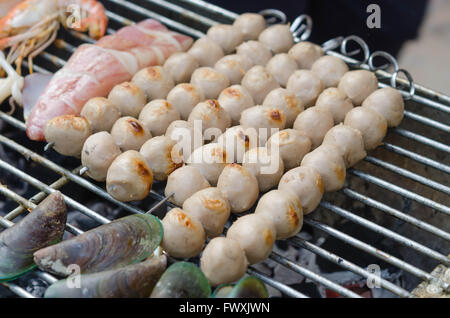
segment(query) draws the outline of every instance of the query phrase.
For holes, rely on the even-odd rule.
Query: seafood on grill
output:
[[[322,198],[324,191],[323,181],[321,176],[315,168],[307,166],[300,166],[287,171],[282,177],[278,185],[278,189],[285,191],[289,191],[296,195],[300,200],[304,215],[308,214],[315,210]]]
[[[336,125],[343,122],[347,113],[354,107],[350,99],[347,95],[337,88],[335,87],[331,87],[326,89],[321,93],[316,101],[315,107],[327,110],[332,114],[335,126]]]
[[[146,103],[147,100],[146,95],[142,89],[134,83],[130,82],[123,82],[113,87],[111,91],[108,96],[108,100],[117,108],[122,116],[129,116],[137,118],[140,112]]]
[[[89,31],[89,35],[97,40],[105,34],[108,20],[103,6],[100,1],[92,0],[25,0],[13,7],[9,13],[0,20],[0,50],[10,49],[6,59],[9,64],[15,62],[19,75],[21,72],[21,63],[27,56],[30,70],[32,74],[32,62],[33,58],[54,42],[61,23],[66,28],[70,28],[81,32]]]
[[[295,120],[293,126],[293,128],[310,139],[311,143],[311,148],[312,150],[316,148],[321,145],[324,137],[327,132],[334,126],[334,122],[332,114],[326,109],[315,106],[307,109],[299,114]]]
[[[213,128],[218,129],[222,133],[231,126],[231,119],[229,115],[216,99],[206,99],[208,100],[199,103],[193,108],[188,118],[188,122],[194,126],[197,121],[201,121],[202,125],[202,130],[204,134],[208,128]],[[205,133],[205,139],[207,139],[208,135],[207,137]]]
[[[345,162],[337,145],[333,144],[323,144],[303,157],[301,164],[301,166],[312,167],[321,175],[323,181],[324,191],[329,192],[336,191],[340,189],[344,186],[346,174],[346,169]]]
[[[253,213],[238,218],[231,226],[228,230],[226,236],[229,239],[237,241],[244,251],[249,264],[259,263],[267,258],[271,252],[277,236],[275,225],[271,218],[267,217],[266,215]]]
[[[225,284],[217,287],[212,296],[215,298],[268,298],[269,296],[267,289],[264,283],[259,279],[253,276],[246,276],[241,279],[235,284]]]
[[[125,116],[118,119],[114,124],[111,130],[111,135],[117,144],[121,149],[123,151],[133,150],[138,151],[143,144],[152,137],[151,133],[147,128],[142,121],[136,119],[130,116]]]
[[[212,286],[218,286],[222,284],[231,283],[237,280],[243,276],[247,270],[249,264],[244,250],[238,242],[232,239],[225,237],[216,237],[209,242],[205,248],[200,259],[201,269],[209,281]]]
[[[139,115],[139,119],[143,124],[151,133],[154,136],[160,136],[164,135],[168,127],[172,122],[181,118],[180,114],[171,103],[164,99],[155,99],[146,104],[142,110]]]
[[[80,157],[81,151],[86,140],[92,133],[90,125],[87,119],[81,116],[69,115],[61,115],[50,120],[45,124],[44,133],[46,139],[52,146],[54,150],[61,154],[68,156]]]
[[[189,216],[198,219],[201,223],[208,238],[212,238],[220,235],[223,231],[225,225],[230,215],[230,204],[227,199],[217,187],[210,187],[198,191],[188,198],[183,204],[183,211]]]
[[[161,246],[170,256],[178,258],[188,258],[196,256],[200,253],[203,248],[205,241],[205,232],[201,222],[196,217],[192,217],[179,208],[174,208],[167,212],[162,221],[162,223],[164,230],[164,235]]]
[[[141,214],[124,217],[90,230],[80,235],[61,242],[55,245],[38,250],[34,254],[34,260],[40,269],[65,277],[71,274],[72,265],[78,265],[80,273],[91,273],[120,268],[120,267],[138,262],[150,256],[160,244],[163,234],[163,229],[159,219],[151,215],[146,214],[140,215]]]
[[[127,116],[127,114],[121,112],[116,105],[112,103],[109,99],[102,97],[96,97],[90,99],[84,106],[81,111],[80,115],[87,119],[93,133],[104,131],[110,131],[116,121],[122,116]]]
[[[60,192],[56,191],[45,199],[28,215],[12,227],[7,229],[0,233],[0,281],[5,281],[12,280],[27,272],[36,266],[33,260],[33,253],[38,250],[55,243],[62,239],[64,232],[67,215],[63,196]]]
[[[244,36],[240,29],[233,25],[221,24],[217,24],[210,27],[207,32],[207,37],[217,43],[223,50],[225,54],[229,54],[234,51],[236,47],[243,42]]]
[[[236,28],[240,30],[243,35],[243,41],[253,40],[257,40],[260,34],[266,27],[266,22],[263,16],[259,14],[253,13],[246,13],[239,15],[236,19],[233,24]]]
[[[285,171],[287,171],[300,165],[301,161],[306,154],[310,151],[311,147],[311,143],[310,139],[300,132],[294,129],[285,129],[281,130],[270,137],[266,144],[269,151],[273,148],[278,149],[279,153],[284,165]]]
[[[94,97],[106,96],[115,85],[128,81],[140,70],[151,65],[162,64],[166,58],[175,52],[185,50],[192,44],[192,38],[170,31],[157,21],[149,19],[120,29],[113,35],[105,36],[94,45],[90,44],[82,44],[74,53],[64,67],[54,75],[35,105],[30,105],[33,109],[27,120],[27,136],[33,140],[44,140],[43,129],[47,121],[60,115],[68,114],[77,115],[88,100]]]
[[[247,71],[242,80],[241,85],[247,89],[251,94],[256,105],[259,105],[263,103],[264,99],[270,91],[280,87],[278,83],[275,79],[267,70],[264,66],[256,65]]]
[[[324,90],[324,84],[316,74],[309,70],[296,70],[289,78],[287,82],[286,87],[287,91],[291,93],[296,95],[303,103],[305,108],[313,106],[321,92]]]
[[[211,288],[207,279],[199,268],[199,267],[189,262],[178,262],[171,265],[164,273],[159,280],[152,292],[150,298],[209,298],[211,295]]]
[[[352,101],[355,106],[361,105],[364,100],[372,93],[377,90],[378,86],[378,82],[377,78],[374,73],[366,70],[354,70],[345,73],[339,81],[338,88],[348,96]]]
[[[137,151],[133,150],[128,150],[117,156],[108,169],[106,177],[106,188],[108,193],[114,198],[120,201],[126,202],[142,200],[149,194],[153,183],[153,174],[143,155]]]
[[[301,230],[303,223],[303,210],[300,201],[297,196],[289,192],[281,190],[272,190],[263,195],[258,202],[255,210],[255,214],[264,215],[271,219],[275,227],[277,236],[276,239],[281,240],[294,236]]]
[[[310,69],[315,61],[324,55],[324,51],[320,46],[307,41],[303,41],[296,44],[289,49],[288,53],[291,57],[295,59],[298,65],[299,69]]]
[[[89,274],[81,274],[79,277],[79,288],[73,288],[67,279],[60,280],[49,287],[45,293],[45,298],[144,298],[149,297],[154,287],[166,269],[167,263],[167,258],[163,255],[153,255],[142,262],[125,266],[121,268]]]
[[[205,36],[205,37],[198,39],[192,46],[189,50],[188,53],[194,57],[198,62],[199,66],[206,67],[214,67],[215,63],[223,57],[224,53],[221,47],[215,42],[211,39]]]
[[[393,88],[389,87],[384,87],[386,88],[377,89],[364,100],[361,106],[373,109],[383,116],[387,121],[388,127],[394,127],[399,125],[403,118],[404,114],[404,102],[401,93],[397,90]]]
[[[242,111],[250,107],[255,106],[253,99],[250,93],[247,89],[240,85],[232,85],[221,92],[218,98],[218,101],[221,106],[229,115],[231,119],[233,126],[238,125],[240,120]]]
[[[84,143],[81,153],[81,160],[83,167],[87,167],[87,175],[97,181],[105,181],[107,176],[107,172],[114,159],[122,153],[119,147],[115,142],[113,137],[106,131],[101,131],[88,137]]]
[[[187,198],[188,198],[196,192],[202,189],[210,187],[210,184],[207,180],[202,174],[200,170],[193,166],[184,166],[171,173],[168,177],[165,189],[165,195],[167,196],[171,195],[169,201],[181,207]]]
[[[193,72],[191,78],[190,83],[198,87],[202,92],[207,99],[216,99],[219,95],[222,90],[229,86],[230,83],[228,78],[224,74],[217,70],[211,67],[200,67]]]
[[[304,106],[302,101],[296,95],[289,92],[285,89],[280,87],[273,90],[267,94],[263,102],[262,106],[269,106],[274,107],[280,109],[284,111],[286,116],[286,122],[285,127],[290,129],[293,125],[295,120],[300,113],[304,111]]]
[[[185,83],[189,81],[193,72],[199,67],[199,63],[194,56],[188,53],[184,52],[177,52],[168,58],[164,64],[164,69],[169,73],[173,80],[175,84]]]
[[[276,24],[271,26],[270,26],[260,33],[258,40],[276,54],[288,52],[288,50],[292,47],[294,43],[293,36],[290,30],[289,25],[285,24]]]
[[[203,93],[199,88],[194,85],[187,83],[181,83],[176,86],[169,92],[167,96],[167,100],[179,113],[182,120],[187,120],[193,108],[199,103],[205,100],[205,97]]]
[[[134,75],[132,79],[132,83],[139,87],[145,94],[148,100],[151,101],[155,99],[165,99],[168,93],[175,85],[171,75],[166,69],[161,66],[157,65],[148,67],[141,70]]]
[[[255,176],[250,171],[238,164],[228,164],[223,170],[219,177],[217,185],[218,188],[229,202],[233,213],[241,213],[248,210],[257,200],[259,192],[258,182]]]

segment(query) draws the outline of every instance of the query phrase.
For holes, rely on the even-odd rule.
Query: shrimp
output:
[[[0,50],[10,48],[6,59],[10,64],[15,63],[17,73],[21,75],[21,65],[24,58],[28,57],[28,63],[30,70],[32,74],[32,62],[33,58],[54,42],[58,30],[61,24],[66,28],[70,28],[82,32],[89,31],[90,36],[97,39],[103,36],[106,30],[107,19],[103,5],[99,2],[95,0],[25,0],[14,7],[5,17],[0,20]]]

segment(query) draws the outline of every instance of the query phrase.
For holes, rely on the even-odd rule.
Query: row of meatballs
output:
[[[339,190],[345,182],[345,170],[366,156],[366,152],[380,144],[388,126],[398,125],[403,115],[403,99],[396,90],[389,88],[377,90],[378,82],[372,73],[365,71],[350,71],[344,62],[332,56],[324,56],[320,47],[306,41],[295,45],[287,25],[276,25],[265,29],[264,18],[255,14],[244,14],[232,25],[219,25],[211,28],[206,37],[198,40],[187,53],[178,53],[169,58],[163,67],[151,67],[138,72],[132,81],[116,86],[107,98],[96,98],[86,104],[80,117],[63,118],[48,124],[48,141],[53,142],[55,150],[68,155],[81,155],[84,166],[88,167],[88,175],[99,181],[107,180],[107,190],[114,197],[123,201],[140,200],[149,193],[153,179],[164,180],[169,176],[165,195],[172,195],[171,201],[181,207],[169,211],[163,220],[164,230],[163,248],[174,257],[186,258],[198,255],[204,246],[206,236],[212,238],[202,253],[201,268],[213,285],[234,281],[244,274],[248,265],[262,261],[269,255],[275,240],[291,237],[301,229],[303,216],[316,208],[324,192]],[[174,132],[180,131],[195,135],[195,120],[201,120],[201,136],[210,128],[220,129],[217,136],[206,138],[215,141],[204,145],[194,141],[188,142],[194,152],[185,152]],[[242,213],[254,205],[260,193],[278,186],[278,190],[268,192],[260,198],[254,213],[239,218],[229,229],[226,237],[219,237],[231,212]],[[83,138],[74,137],[69,145],[64,125],[76,121]],[[260,173],[275,158],[279,163],[274,173]],[[249,128],[258,128],[257,143],[252,143]],[[199,153],[207,162],[191,160]],[[283,129],[272,135],[272,128]],[[274,146],[278,153],[272,154]]]

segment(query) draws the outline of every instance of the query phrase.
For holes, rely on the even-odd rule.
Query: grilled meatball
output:
[[[373,109],[383,116],[387,121],[388,127],[393,127],[398,126],[401,122],[403,118],[404,112],[404,102],[401,93],[397,90],[390,87],[386,87],[381,89],[376,90],[363,101],[362,106]]]
[[[303,213],[301,204],[299,198],[289,191],[277,190],[272,190],[262,196],[258,202],[255,212],[256,215],[264,215],[270,219],[271,219],[275,227],[277,236],[276,239],[286,239],[296,235],[301,230],[303,223]]]
[[[298,167],[288,171],[283,175],[278,185],[278,189],[284,191],[289,191],[298,197],[302,206],[304,215],[312,212],[319,204],[323,195],[324,191],[323,181],[321,176],[315,168],[304,166]]]
[[[176,120],[171,123],[167,129],[165,135],[177,142],[178,147],[182,150],[184,160],[186,161],[194,150],[199,147],[203,145],[203,139],[202,132],[200,128],[195,127],[188,122],[183,120]]]
[[[227,112],[223,109],[217,100],[213,99],[209,99],[196,105],[189,116],[188,122],[194,125],[195,121],[201,120],[202,124],[202,132],[204,132],[210,128],[217,128],[223,133],[225,129],[231,126],[231,119]]]
[[[222,90],[229,86],[229,81],[227,77],[220,72],[210,67],[201,67],[194,71],[191,78],[191,84],[196,85],[203,93],[206,99],[213,99],[217,98]]]
[[[198,191],[188,198],[183,204],[183,209],[187,215],[200,221],[204,229],[207,236],[211,238],[221,235],[225,225],[230,215],[230,204],[217,187],[210,187]]]
[[[268,106],[284,110],[286,117],[286,127],[292,127],[294,122],[298,115],[304,110],[304,106],[301,100],[292,93],[283,88],[278,88],[271,91],[265,98],[263,104],[264,106]]]
[[[194,56],[188,53],[184,52],[176,52],[169,57],[165,62],[163,67],[166,71],[172,78],[175,84],[187,82],[190,80],[192,74],[199,66],[198,62]]]
[[[340,80],[345,73],[349,71],[347,64],[341,59],[336,56],[323,56],[316,60],[312,66],[311,70],[324,84],[325,88],[332,87],[337,87]]]
[[[243,40],[245,41],[252,40],[256,40],[260,34],[266,27],[266,23],[264,18],[262,15],[254,13],[245,13],[238,16],[234,22],[233,25],[240,30],[243,35]]]
[[[319,96],[316,102],[316,107],[320,109],[328,110],[332,114],[335,124],[343,122],[347,113],[354,108],[351,99],[346,96],[342,91],[335,87],[331,87],[324,90]]]
[[[272,50],[275,54],[287,52],[292,47],[294,43],[292,34],[289,28],[289,25],[285,24],[276,24],[267,28],[262,32],[260,34],[258,38],[259,41],[266,46]]]
[[[191,217],[182,210],[178,208],[172,208],[165,216],[162,220],[163,230],[164,228],[164,234],[161,246],[170,256],[178,258],[190,258],[198,255],[202,251],[205,241],[205,233],[200,221],[195,218]]]
[[[201,67],[213,67],[217,61],[223,57],[224,53],[222,49],[216,42],[209,38],[205,36],[205,37],[198,39],[189,50],[188,53],[195,57]]]
[[[253,99],[256,104],[261,104],[269,92],[275,89],[280,87],[276,80],[264,67],[260,65],[256,65],[249,69],[242,80],[241,85],[247,89],[250,93],[252,95]]]
[[[346,170],[345,163],[341,155],[339,150],[336,146],[329,144],[325,145],[322,145],[306,155],[300,164],[303,166],[315,168],[322,178],[325,191],[330,192],[339,190],[344,186],[346,174]]]
[[[101,131],[88,137],[84,143],[81,155],[81,161],[83,166],[88,168],[87,173],[88,176],[97,181],[105,181],[106,179],[108,169],[115,158],[122,152],[115,142],[113,137],[106,131]]]
[[[45,138],[48,143],[53,143],[53,149],[62,155],[78,157],[80,156],[83,145],[85,141],[91,134],[91,128],[87,119],[83,117],[72,115],[62,115],[49,120],[46,124],[44,131]]]
[[[237,241],[244,250],[247,258],[250,264],[258,263],[266,259],[271,252],[277,235],[275,227],[271,219],[264,215],[252,213],[254,214],[245,215],[239,218],[232,224],[227,233],[227,238]]]
[[[151,189],[153,180],[152,172],[146,162],[145,158],[138,152],[134,150],[128,150],[116,157],[110,166],[107,172],[106,183],[107,192],[114,198],[120,201],[126,202],[133,201],[138,201],[144,199],[149,193]]]
[[[235,49],[238,55],[243,55],[250,59],[254,65],[260,65],[265,66],[272,57],[272,54],[269,48],[265,46],[260,42],[251,40],[243,43]]]
[[[257,105],[249,108],[243,111],[241,115],[240,123],[242,126],[254,128],[258,136],[260,145],[264,145],[270,136],[279,129],[284,129],[286,122],[286,116],[284,111],[280,109],[274,107]]]
[[[166,180],[169,174],[183,165],[183,159],[181,149],[173,146],[177,145],[175,141],[166,136],[158,136],[150,139],[141,146],[140,152],[147,162],[147,163],[151,170],[155,180],[162,181]]]
[[[311,146],[311,142],[309,138],[304,135],[299,131],[294,129],[286,129],[278,132],[270,137],[266,145],[269,151],[278,151],[283,161],[285,170],[287,171],[291,169],[300,165],[301,161],[306,154],[310,151]]]
[[[164,134],[171,122],[175,121],[180,119],[180,114],[171,103],[166,100],[162,99],[155,99],[148,103],[142,110],[139,116],[139,119],[143,124],[151,133],[154,136],[159,136]]]
[[[300,69],[311,69],[314,62],[324,55],[322,48],[318,45],[314,44],[310,42],[305,41],[299,43],[295,45],[290,49],[288,53],[291,57],[295,59]]]
[[[249,128],[239,125],[232,127],[228,129],[221,135],[217,138],[217,143],[225,149],[228,158],[233,158],[233,162],[242,163],[245,152],[251,148],[258,146],[258,136],[254,129]]]
[[[293,128],[309,138],[311,141],[311,149],[315,149],[321,144],[326,133],[332,128],[334,124],[333,117],[330,112],[321,108],[315,107],[311,107],[306,110],[298,115],[294,123]]]
[[[110,131],[115,122],[121,117],[121,113],[117,107],[109,100],[103,97],[95,97],[88,100],[81,111],[80,115],[88,120],[93,134],[102,131]]]
[[[253,65],[252,61],[247,57],[243,55],[234,54],[232,55],[227,55],[222,58],[215,64],[214,68],[223,74],[228,78],[231,85],[236,84],[240,84],[242,79],[245,74]]]
[[[223,284],[235,282],[242,277],[247,272],[248,262],[244,251],[237,241],[223,237],[218,237],[213,239],[208,243],[203,252],[200,261],[201,269],[209,281],[212,286],[217,286]]]
[[[216,143],[210,143],[205,145],[194,150],[187,162],[190,166],[196,167],[211,185],[216,186],[219,177],[227,162],[233,162],[228,160],[226,152],[223,147],[222,147]]]
[[[343,124],[352,127],[360,131],[362,135],[364,142],[364,146],[367,151],[374,149],[381,144],[383,139],[387,132],[387,122],[384,117],[374,110],[368,107],[357,107],[347,113]]]
[[[167,95],[170,90],[174,87],[174,82],[170,74],[161,66],[151,66],[141,70],[134,75],[131,82],[140,87],[142,91],[146,94],[148,100],[160,99],[164,99]]]
[[[243,42],[243,35],[239,28],[234,27],[233,25],[221,24],[216,24],[209,28],[207,32],[207,37],[211,39],[219,45],[223,50],[225,54],[229,54],[233,52],[237,46]]]
[[[181,119],[186,120],[194,107],[199,103],[205,99],[203,92],[197,87],[191,84],[187,83],[179,84],[172,89],[167,96],[167,100],[180,114]]]
[[[217,183],[217,187],[229,202],[233,213],[240,213],[246,211],[251,208],[256,201],[259,193],[258,182],[254,175],[245,168],[238,164],[232,163],[234,164],[229,164],[225,167],[220,175]]]
[[[312,71],[306,70],[297,70],[289,77],[286,88],[288,92],[294,94],[303,102],[305,107],[309,107],[313,106],[321,92],[323,91],[324,87],[322,82]]]
[[[297,64],[295,60],[286,53],[281,53],[272,57],[269,61],[266,66],[267,71],[272,75],[281,86],[285,87],[289,78],[294,72],[297,68]]]
[[[378,81],[374,73],[366,70],[356,70],[345,73],[339,82],[338,88],[346,94],[352,101],[355,106],[359,106],[367,97],[377,89],[378,85]]]
[[[151,134],[142,122],[130,116],[126,116],[118,119],[112,128],[111,134],[115,141],[122,151],[133,150],[138,151],[145,142],[153,136]]]
[[[138,86],[130,82],[124,82],[117,85],[109,92],[108,98],[118,109],[122,116],[126,116],[137,117],[142,109],[146,103],[146,96],[142,89]]]
[[[351,167],[361,160],[366,156],[366,152],[364,148],[364,143],[362,135],[360,131],[352,127],[340,124],[329,130],[325,136],[323,141],[323,145],[331,144],[337,146],[340,154],[343,158],[347,168]]]
[[[221,92],[218,99],[219,103],[229,115],[231,119],[233,125],[238,125],[240,120],[242,111],[250,107],[254,106],[254,102],[252,97],[246,88],[240,85],[232,85]]]
[[[165,196],[168,196],[173,193],[173,196],[168,200],[181,207],[186,199],[196,192],[202,189],[210,187],[210,185],[207,180],[203,177],[198,169],[192,166],[184,166],[172,172],[168,177],[166,186],[165,191]]]
[[[284,166],[283,161],[279,154],[275,152],[270,151],[265,147],[257,147],[251,149],[244,155],[243,166],[247,169],[257,178],[259,190],[263,192],[267,191],[277,185],[284,172]]]

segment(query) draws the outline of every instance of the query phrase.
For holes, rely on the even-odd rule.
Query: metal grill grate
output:
[[[389,132],[386,143],[367,158],[358,168],[349,170],[348,186],[335,195],[323,199],[320,208],[340,221],[350,221],[362,231],[372,232],[410,250],[413,255],[421,255],[439,264],[450,266],[450,259],[445,255],[421,243],[417,239],[398,233],[395,228],[384,227],[366,217],[362,217],[342,206],[341,202],[359,202],[362,206],[392,217],[414,227],[416,232],[425,232],[446,243],[450,242],[450,235],[444,228],[445,224],[439,227],[383,202],[383,193],[417,206],[417,209],[430,208],[436,214],[441,214],[449,225],[450,207],[443,202],[448,202],[450,191],[448,184],[450,168],[447,162],[450,148],[446,143],[450,129],[448,124],[450,109],[450,97],[443,95],[416,84],[416,93],[408,103],[404,123]],[[112,33],[120,27],[149,17],[157,19],[170,28],[194,37],[201,37],[210,26],[216,23],[231,23],[238,15],[200,0],[139,0],[135,1],[109,0],[104,2],[110,22],[108,33]],[[8,148],[17,152],[27,159],[60,175],[59,179],[49,185],[0,159],[0,169],[20,178],[41,192],[29,199],[23,197],[0,185],[0,194],[17,202],[19,206],[0,218],[0,226],[11,227],[14,219],[32,208],[48,194],[71,182],[118,206],[131,213],[146,213],[139,207],[115,200],[103,188],[78,175],[81,167],[70,171],[36,152],[5,136],[0,135],[0,143]],[[450,291],[450,286],[419,266],[383,251],[316,218],[316,212],[304,218],[307,225],[350,246],[356,254],[368,254],[424,281],[438,283],[445,291]],[[64,65],[66,60],[79,44],[94,41],[85,35],[70,30],[60,41],[39,55],[34,66],[35,71],[46,73],[53,72]],[[273,251],[269,259],[316,283],[345,297],[360,297],[359,295],[319,273],[313,271]],[[293,246],[307,250],[345,270],[366,278],[372,275],[366,268],[339,256],[317,244],[298,236],[287,241]],[[247,272],[260,278],[267,284],[281,291],[284,295],[303,298],[308,296],[268,276],[253,266]],[[103,224],[111,221],[66,195],[65,199],[68,206]],[[413,297],[409,291],[383,278],[380,282],[381,287],[400,297]],[[5,113],[0,111],[0,119],[19,130],[25,131],[25,123]],[[20,297],[34,297],[29,292],[13,282],[1,284]],[[351,184],[356,180],[370,186],[375,192],[369,194],[357,192]],[[33,274],[50,283],[56,282],[55,277],[36,269]],[[165,198],[157,191],[152,189],[150,196],[156,204]],[[330,50],[327,54],[339,56],[347,62],[354,63],[354,59]],[[68,223],[66,230],[76,235],[83,232]],[[440,183],[421,175],[417,171],[439,177]],[[376,71],[377,76],[391,78],[392,74],[382,71]],[[403,179],[413,185],[414,190],[409,186],[403,186]],[[397,78],[397,84],[407,84],[405,80]],[[416,150],[410,150],[409,144],[416,144]],[[396,162],[385,161],[386,156]],[[370,69],[364,63],[361,68]],[[382,176],[378,175],[377,171],[383,171]]]

